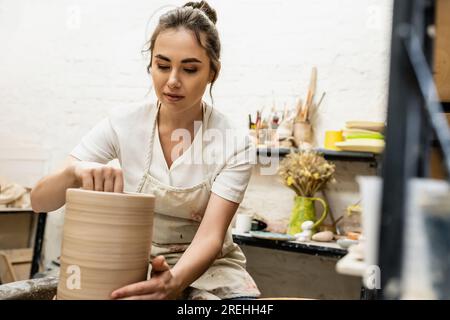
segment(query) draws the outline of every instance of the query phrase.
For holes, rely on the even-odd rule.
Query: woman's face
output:
[[[154,86],[158,99],[166,106],[176,112],[185,110],[199,103],[202,98],[208,83],[212,81],[213,75],[210,66],[210,60],[204,48],[199,45],[194,33],[183,28],[166,30],[160,33],[155,41],[151,71]]]

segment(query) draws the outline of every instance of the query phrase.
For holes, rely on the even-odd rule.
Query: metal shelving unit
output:
[[[447,177],[450,177],[450,131],[443,112],[449,105],[444,106],[438,102],[437,93],[431,70],[432,62],[433,39],[428,35],[428,27],[434,24],[435,0],[395,0],[394,5],[388,110],[386,138],[386,148],[383,157],[382,173],[383,181],[379,251],[379,265],[381,272],[381,290],[376,298],[397,299],[401,296],[400,288],[402,267],[402,256],[404,248],[403,238],[405,226],[407,191],[408,182],[414,177],[429,177],[429,157],[432,141],[436,140],[443,156],[443,164],[447,171]]]

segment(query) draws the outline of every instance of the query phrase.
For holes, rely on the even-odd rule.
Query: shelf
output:
[[[268,156],[268,157],[273,156],[285,156],[290,153],[293,152],[297,151],[297,149],[295,148],[274,148],[268,147],[270,148],[257,148],[257,155]]]
[[[322,243],[312,242],[306,243],[295,241],[284,241],[263,239],[257,238],[247,235],[238,234],[234,233],[233,238],[234,242],[239,245],[245,245],[264,248],[271,249],[294,252],[314,255],[317,256],[324,256],[336,258],[341,258],[349,252],[345,249],[343,249],[334,243],[333,244],[327,243]]]
[[[31,208],[27,209],[17,208],[0,208],[0,214],[16,214],[25,213],[30,214],[28,213],[34,214],[34,212]]]
[[[358,259],[358,256],[353,253],[350,252],[337,262],[336,267],[336,271],[341,274],[353,276],[363,277],[365,272],[366,272],[368,266],[365,262]]]
[[[373,153],[363,152],[341,151],[337,151],[318,148],[317,151],[323,154],[326,159],[331,160],[355,161],[376,161],[377,159],[377,155]]]
[[[356,161],[377,162],[377,155],[372,153],[362,152],[339,151],[329,150],[321,148],[314,149],[323,154],[325,159],[329,160],[348,161]],[[279,157],[285,156],[291,152],[296,152],[299,150],[295,148],[257,148],[257,154],[261,156],[281,156]]]

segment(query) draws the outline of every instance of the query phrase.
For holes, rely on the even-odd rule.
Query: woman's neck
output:
[[[158,126],[163,127],[167,130],[183,129],[192,130],[195,121],[202,121],[203,115],[202,100],[196,103],[190,107],[185,108],[182,110],[178,110],[175,108],[166,106],[161,103],[158,118]]]

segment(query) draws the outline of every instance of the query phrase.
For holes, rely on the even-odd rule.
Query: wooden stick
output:
[[[296,109],[296,114],[295,121],[300,121],[302,107],[303,107],[302,99],[300,97],[297,102]]]
[[[313,67],[311,75],[310,82],[305,103],[302,108],[300,117],[300,121],[305,122],[307,121],[308,117],[308,110],[311,108],[316,89],[317,75],[317,68]]]
[[[323,93],[319,101],[316,106],[317,110],[319,108],[326,94],[326,92],[323,92]]]
[[[312,105],[316,90],[317,76],[317,68],[313,67],[310,80],[310,84],[308,92],[308,96],[305,110],[304,111],[303,117],[303,121],[306,121],[308,118],[308,112]]]

